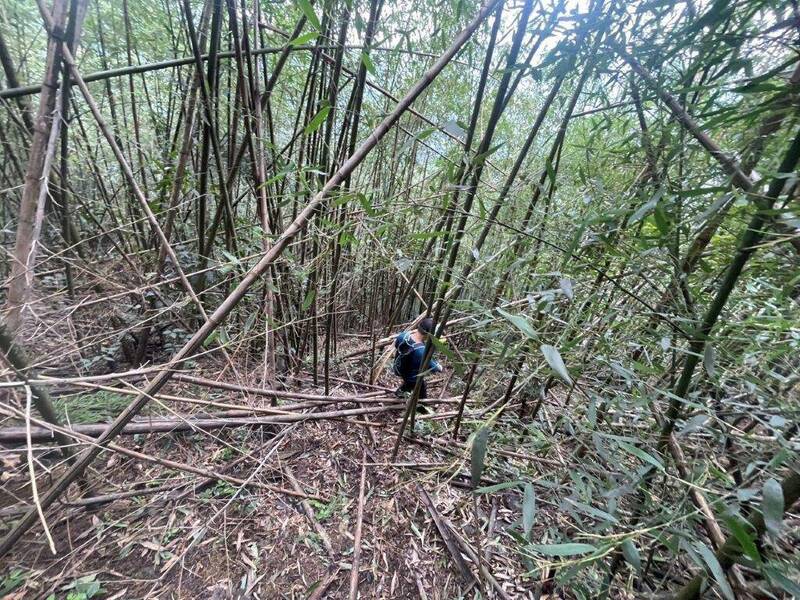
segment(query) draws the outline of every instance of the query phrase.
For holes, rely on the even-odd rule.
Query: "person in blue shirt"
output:
[[[402,332],[396,336],[394,344],[396,351],[393,368],[395,374],[402,378],[403,383],[394,393],[399,396],[413,392],[418,377],[422,377],[419,398],[423,399],[427,398],[427,391],[424,376],[420,371],[425,354],[425,348],[426,342],[433,329],[433,321],[430,317],[422,319],[415,330]],[[436,372],[442,372],[443,368],[439,363],[431,358],[429,362],[429,371]]]

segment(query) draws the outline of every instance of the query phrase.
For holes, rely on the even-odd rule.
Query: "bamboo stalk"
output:
[[[200,430],[204,431],[232,427],[256,426],[331,419],[358,415],[375,414],[400,410],[396,407],[384,407],[349,409],[316,413],[303,413],[256,417],[195,418],[167,419],[150,419],[146,421],[128,423],[120,432],[120,435],[130,435]],[[26,427],[7,427],[0,429],[0,443],[12,444],[26,442]],[[72,424],[67,431],[97,438],[105,431],[108,425],[101,423],[95,424]],[[30,429],[31,439],[39,442],[53,439],[52,430],[42,427]],[[246,409],[234,412],[246,413]]]
[[[361,554],[361,543],[365,501],[366,477],[366,448],[362,455],[362,466],[359,490],[356,524],[354,536],[352,565],[351,569],[349,595],[350,600],[358,600],[359,571]]]
[[[23,323],[23,310],[30,292],[33,264],[30,259],[36,243],[36,222],[37,208],[43,178],[49,178],[49,173],[44,172],[45,167],[49,166],[55,144],[49,142],[52,128],[58,126],[53,117],[58,95],[58,81],[61,68],[63,41],[66,26],[68,2],[64,0],[55,0],[52,16],[44,9],[52,25],[49,29],[48,46],[43,84],[46,92],[41,95],[35,121],[19,212],[7,294],[5,319],[8,332],[14,339]]]

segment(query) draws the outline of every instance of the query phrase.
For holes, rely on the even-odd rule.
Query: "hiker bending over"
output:
[[[418,325],[416,330],[401,332],[395,339],[396,354],[393,367],[394,373],[403,379],[403,384],[394,392],[399,396],[407,392],[413,392],[418,376],[421,377],[419,399],[425,399],[427,395],[424,373],[420,375],[420,371],[424,359],[426,342],[433,327],[433,320],[425,317]],[[428,367],[429,371],[442,372],[443,368],[440,364],[431,358]]]

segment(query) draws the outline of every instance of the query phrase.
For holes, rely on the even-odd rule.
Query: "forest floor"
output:
[[[485,596],[496,596],[499,587],[511,598],[533,597],[534,583],[522,575],[526,570],[516,557],[508,556],[494,538],[507,534],[519,510],[514,497],[496,493],[487,513],[485,504],[478,509],[482,521],[490,520],[492,535],[476,540],[475,513],[469,489],[469,454],[465,447],[447,443],[437,432],[450,426],[451,417],[439,420],[435,411],[417,421],[415,442],[405,442],[395,463],[390,462],[399,412],[370,416],[370,425],[338,420],[310,421],[284,426],[282,435],[267,428],[231,428],[208,433],[196,432],[126,437],[121,443],[149,456],[166,458],[285,489],[299,488],[319,498],[305,502],[298,498],[256,487],[241,488],[225,481],[198,486],[199,479],[112,453],[99,460],[89,478],[107,493],[149,488],[157,491],[123,499],[89,510],[64,502],[50,526],[59,554],[52,558],[43,535],[32,535],[16,547],[9,563],[25,573],[25,582],[9,598],[63,596],[69,587],[83,589],[99,583],[103,591],[95,597],[124,598],[348,598],[362,461],[366,462],[363,527],[358,595],[365,598],[443,598],[474,597],[480,584]],[[464,581],[422,497],[428,493],[445,529],[482,554],[483,567],[494,581],[485,576]],[[225,392],[213,395],[215,401],[269,407],[269,398]],[[333,395],[351,395],[360,391],[357,385],[339,384]],[[189,394],[190,385],[170,385],[170,394]],[[6,455],[7,467],[25,458],[19,453]],[[463,557],[468,573],[478,572],[468,555]],[[495,483],[490,465],[483,485]],[[20,488],[25,485],[25,470],[19,470]],[[305,387],[303,392],[322,393],[321,389]]]
[[[11,599],[36,598],[348,598],[359,504],[364,504],[358,595],[363,598],[548,597],[546,584],[525,575],[530,569],[499,540],[519,531],[520,495],[501,489],[473,504],[470,486],[470,454],[467,444],[450,436],[456,399],[444,399],[428,414],[418,416],[414,437],[405,440],[395,462],[391,458],[402,411],[389,391],[397,384],[387,372],[370,388],[366,364],[341,363],[332,396],[368,396],[372,405],[387,406],[387,411],[347,418],[303,421],[287,425],[249,426],[214,430],[119,436],[116,443],[155,460],[170,460],[248,481],[246,486],[208,479],[156,463],[107,452],[89,469],[89,496],[123,495],[115,500],[88,507],[75,503],[79,496],[74,485],[47,518],[58,554],[53,556],[40,529],[17,544],[0,572],[0,596]],[[89,340],[94,326],[125,317],[99,313],[94,309],[68,310],[64,297],[49,297],[40,289],[54,326],[30,328],[49,376],[79,372],[78,365],[57,357],[81,355],[68,351],[77,326]],[[25,446],[1,448],[3,491],[0,525],[9,526],[30,497]],[[110,421],[131,399],[108,388],[76,396],[59,404],[72,421]],[[162,393],[249,408],[269,408],[271,398],[238,391],[220,390],[172,380]],[[508,481],[539,460],[537,449],[518,446],[487,460],[482,486]],[[259,388],[257,369],[248,363],[237,365],[238,380],[220,358],[203,357],[194,364],[190,374]],[[34,447],[41,491],[64,469],[60,457],[43,445]],[[200,414],[205,406],[178,401],[151,403],[137,421],[171,413],[185,417]],[[321,395],[325,391],[307,378],[284,385],[285,390]],[[432,379],[431,397],[441,399],[452,379]],[[124,371],[111,355],[96,370]],[[467,403],[465,431],[474,417],[487,414]],[[343,338],[340,354],[363,343],[359,338]],[[359,405],[343,400],[323,410],[352,408]],[[365,465],[365,494],[360,495],[361,465]],[[313,497],[305,501],[289,494],[299,490]],[[547,506],[542,506],[537,521],[546,524]],[[483,534],[477,536],[476,518],[480,518]],[[131,392],[130,384],[116,388]]]

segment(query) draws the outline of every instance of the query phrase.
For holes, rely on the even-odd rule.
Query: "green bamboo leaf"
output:
[[[782,589],[788,593],[793,598],[800,598],[800,582],[794,581],[782,573],[780,569],[772,564],[766,566],[763,570],[768,579],[773,585]]]
[[[549,544],[545,545],[531,544],[531,548],[538,553],[550,556],[569,556],[585,554],[596,551],[596,547],[592,545],[583,543],[564,543],[562,544]]]
[[[569,374],[558,350],[553,346],[544,344],[539,347],[551,369],[568,385],[572,385],[572,380]]]
[[[656,225],[662,235],[666,235],[670,233],[669,221],[664,210],[661,205],[657,205],[653,214],[653,217]]]
[[[498,308],[496,311],[514,325],[528,337],[534,339],[536,338],[536,334],[528,319],[521,315],[514,315],[502,309]]]
[[[550,160],[548,159],[545,164],[547,174],[550,181],[550,185],[554,187],[556,180],[556,174],[552,164]]]
[[[563,270],[569,263],[575,250],[577,249],[583,237],[587,227],[587,223],[583,222],[575,232],[569,246],[564,254],[564,258],[561,267]]]
[[[369,198],[365,194],[358,192],[357,197],[361,205],[364,209],[368,216],[374,216],[378,213],[374,208]]]
[[[313,40],[318,36],[318,32],[308,32],[290,41],[289,44],[294,47],[302,46]]]
[[[298,5],[312,26],[317,30],[321,30],[320,22],[311,4],[308,0],[296,0]]]
[[[376,69],[374,64],[369,54],[365,50],[361,54],[361,60],[365,67],[368,72],[372,75],[376,75]]]
[[[328,105],[323,107],[311,120],[305,128],[304,131],[304,135],[308,135],[314,132],[320,127],[327,117],[332,107]]]
[[[218,338],[219,334],[218,330],[215,330],[208,335],[202,343],[203,347],[208,348],[212,346]]]
[[[435,128],[431,127],[425,129],[421,131],[415,136],[418,141],[423,141],[432,135],[436,130]]]
[[[715,356],[716,358],[715,350],[712,344],[709,343],[705,346],[703,358],[703,364],[704,368],[709,376],[713,377],[715,373]]]
[[[526,539],[530,539],[530,535],[534,522],[536,511],[535,491],[531,483],[525,483],[524,494],[522,508],[522,519],[524,535]]]
[[[762,491],[762,500],[761,507],[766,528],[773,535],[778,536],[782,529],[782,522],[784,510],[784,502],[783,491],[779,482],[771,478],[765,482]]]
[[[634,212],[629,221],[630,224],[634,224],[641,220],[646,216],[653,210],[654,210],[659,199],[651,199]]]
[[[474,437],[471,450],[471,478],[473,490],[477,490],[483,471],[489,433],[489,429],[483,425],[477,432]]]
[[[621,441],[619,443],[620,447],[641,460],[654,466],[659,470],[664,471],[664,464],[656,458],[644,451],[626,442]]]
[[[755,537],[750,524],[737,514],[728,510],[723,516],[724,521],[737,541],[744,555],[750,558],[756,563],[761,563],[761,556],[754,541]]]
[[[623,556],[628,563],[635,569],[638,574],[641,570],[641,558],[638,549],[632,541],[628,539],[621,544],[621,548]]]
[[[302,303],[301,311],[305,312],[310,307],[313,302],[315,297],[315,293],[316,293],[314,289],[309,289]]]
[[[562,291],[566,297],[570,300],[574,299],[573,285],[571,280],[567,278],[559,278],[559,286]]]
[[[629,220],[629,224],[634,224],[646,217],[649,213],[655,209],[663,194],[663,188],[659,188],[648,201],[633,213]]]
[[[697,542],[693,545],[708,567],[726,599],[731,600],[735,600],[735,596],[727,580],[724,572],[717,558],[711,549],[702,542]]]

